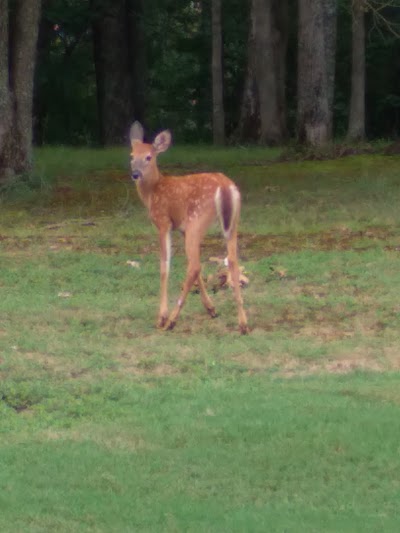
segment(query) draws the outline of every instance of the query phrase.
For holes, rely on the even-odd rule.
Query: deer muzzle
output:
[[[139,170],[133,170],[131,174],[131,177],[133,181],[135,181],[143,177],[143,175],[141,171]]]

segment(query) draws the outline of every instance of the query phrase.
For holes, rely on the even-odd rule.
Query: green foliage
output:
[[[69,144],[78,145],[95,143],[98,138],[98,126],[95,77],[88,1],[83,2],[75,0],[57,0],[53,2],[45,2],[43,9],[43,17],[39,42],[39,52],[36,76],[35,122],[36,130],[36,143]]]
[[[210,140],[211,136],[211,41],[210,2],[202,2],[202,9],[195,3],[186,1],[161,3],[156,0],[145,2],[144,21],[146,34],[148,67],[147,78],[150,89],[147,95],[147,123],[153,131],[167,127],[172,129],[177,140],[189,143]],[[234,0],[230,5],[224,21],[225,73],[225,102],[228,112],[227,130],[229,134],[237,124],[246,57],[247,32],[248,28],[246,22],[248,5],[244,0]]]
[[[366,101],[369,119],[369,133],[371,137],[384,136],[390,137],[397,136],[400,128],[400,92],[399,67],[397,62],[400,52],[400,38],[392,35],[386,35],[383,37],[378,34],[373,41],[368,44],[367,49],[367,78]]]

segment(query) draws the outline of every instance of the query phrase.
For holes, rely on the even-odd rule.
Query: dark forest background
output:
[[[33,145],[54,144],[109,146],[126,143],[129,126],[133,120],[140,120],[150,134],[162,128],[171,128],[177,142],[196,143],[282,145],[290,142],[319,148],[337,138],[355,142],[366,139],[398,138],[400,121],[400,0],[42,0],[0,0],[0,179],[30,171]]]
[[[211,141],[212,135],[212,83],[211,60],[212,46],[211,1],[189,2],[185,0],[108,1],[102,0],[47,0],[43,5],[39,37],[34,106],[34,139],[36,143],[95,144],[102,142],[108,144],[121,142],[131,120],[137,117],[151,130],[170,127],[179,142]],[[380,26],[371,12],[366,12],[365,50],[366,54],[366,133],[369,138],[397,136],[399,131],[400,111],[400,40],[383,22]],[[223,85],[226,137],[233,140],[237,139],[246,73],[248,36],[250,23],[250,2],[246,0],[231,0],[222,2]],[[349,0],[342,0],[338,2],[337,23],[337,38],[333,116],[334,135],[340,137],[346,135],[349,117],[351,78],[352,13]],[[297,1],[288,1],[286,68],[286,138],[293,138],[296,133],[297,38],[298,30]],[[383,15],[392,23],[400,19],[400,9],[388,7]],[[250,136],[239,139],[244,142],[259,140]]]
[[[39,50],[35,90],[35,143],[87,144],[120,142],[129,122],[134,118],[142,120],[151,130],[170,127],[179,141],[208,141],[212,138],[211,1],[191,2],[184,0],[108,1],[102,0],[46,0],[43,5],[39,36]],[[366,36],[365,41],[366,63],[366,133],[368,137],[392,137],[398,135],[400,116],[400,39],[383,24],[378,26],[372,13],[366,13]],[[246,0],[231,0],[222,3],[223,84],[226,136],[234,141],[237,136],[247,65],[247,48],[250,20],[250,2]],[[352,24],[351,6],[347,0],[338,1],[336,65],[333,112],[334,136],[345,136],[348,124],[350,100]],[[297,39],[298,25],[297,1],[288,1],[286,68],[285,82],[286,94],[287,138],[293,137],[296,132]],[[392,22],[400,18],[400,9],[387,8],[384,16]],[[258,140],[249,136],[249,141]]]

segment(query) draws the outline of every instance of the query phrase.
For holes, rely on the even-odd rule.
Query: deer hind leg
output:
[[[160,230],[159,236],[160,242],[160,305],[157,326],[163,328],[167,322],[168,316],[168,280],[170,267],[171,251],[171,242],[170,227],[165,230]]]
[[[204,306],[207,311],[212,318],[215,318],[217,315],[213,302],[207,292],[205,284],[201,274],[201,272],[198,277],[198,284],[200,292],[201,299]]]
[[[244,308],[240,285],[240,276],[237,249],[237,231],[235,227],[227,239],[228,263],[233,285],[233,290],[237,306],[238,314],[238,320],[240,332],[246,335],[249,331],[247,323],[247,317]]]
[[[173,329],[177,321],[188,294],[195,281],[201,277],[200,273],[201,269],[200,260],[200,242],[201,238],[194,232],[187,231],[185,237],[185,249],[188,262],[185,281],[184,281],[181,293],[175,307],[171,313],[169,318],[165,326],[165,329],[169,330]],[[201,291],[201,283],[200,281],[199,286]]]

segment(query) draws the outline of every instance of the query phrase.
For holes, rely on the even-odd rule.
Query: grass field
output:
[[[158,309],[158,247],[156,235],[128,177],[128,150],[37,149],[36,175],[31,181],[12,185],[3,191],[0,213],[0,532],[267,532],[353,532],[398,531],[400,487],[400,425],[397,421],[400,401],[400,302],[400,167],[398,157],[367,155],[324,161],[275,162],[278,152],[255,148],[218,149],[174,147],[160,162],[167,173],[214,169],[224,171],[240,185],[243,198],[240,244],[241,259],[250,283],[243,291],[252,334],[245,337],[238,334],[234,301],[231,292],[218,284],[218,265],[209,258],[224,257],[224,246],[215,226],[202,247],[204,269],[219,315],[214,321],[205,314],[198,294],[191,294],[174,331],[165,333],[154,328]],[[178,294],[185,268],[182,239],[176,234],[169,293],[171,304]]]

